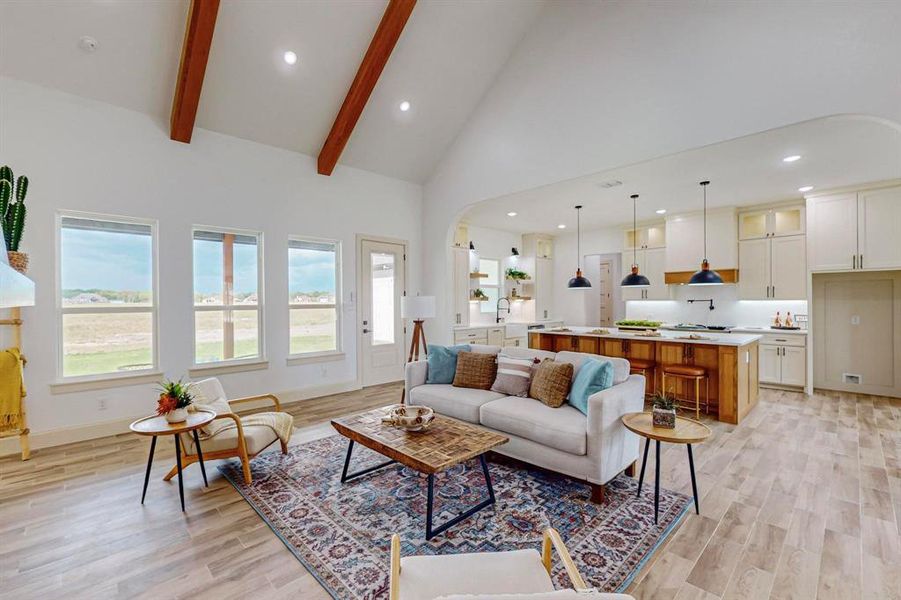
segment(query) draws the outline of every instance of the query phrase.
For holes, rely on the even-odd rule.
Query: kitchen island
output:
[[[668,331],[660,331],[653,337],[643,332],[608,328],[597,329],[585,326],[529,331],[529,347],[556,352],[567,350],[616,357],[653,361],[658,365],[654,375],[648,377],[647,391],[652,394],[660,385],[663,365],[691,365],[705,368],[709,377],[709,400],[710,414],[715,415],[720,421],[737,424],[751,411],[758,401],[758,345],[761,335],[750,334]],[[682,379],[668,378],[666,391],[677,395],[680,399],[693,401],[693,387]],[[705,387],[702,383],[702,404]]]

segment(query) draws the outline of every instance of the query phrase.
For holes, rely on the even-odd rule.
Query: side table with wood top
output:
[[[686,444],[687,448],[693,495],[696,511],[699,515],[699,503],[692,451],[692,444],[704,442],[712,433],[711,429],[702,423],[688,418],[677,416],[675,428],[657,427],[653,425],[653,417],[651,412],[639,412],[622,415],[622,421],[625,427],[635,433],[646,438],[637,494],[640,497],[651,439],[655,441],[656,460],[655,465],[655,491],[654,495],[655,513],[655,524],[657,523],[659,506],[660,456],[660,442],[679,444]]]
[[[141,501],[142,505],[146,495],[157,438],[161,435],[174,435],[175,451],[177,464],[179,493],[182,511],[185,511],[180,442],[180,434],[191,432],[196,446],[199,462],[205,486],[208,488],[208,484],[199,437],[198,430],[215,419],[216,413],[209,410],[200,409],[194,412],[189,412],[186,422],[168,424],[164,416],[150,416],[137,420],[130,425],[130,431],[140,435],[151,436],[152,438],[143,487]]]

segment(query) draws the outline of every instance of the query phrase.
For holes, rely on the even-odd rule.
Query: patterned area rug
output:
[[[497,502],[427,542],[425,538],[426,477],[399,465],[392,465],[344,484],[339,483],[348,440],[338,435],[291,447],[287,456],[275,451],[261,455],[252,462],[253,484],[244,485],[239,462],[226,463],[220,470],[334,598],[342,600],[388,598],[389,538],[395,532],[402,536],[402,555],[416,555],[498,551],[527,548],[540,549],[543,529],[551,525],[559,531],[587,583],[603,591],[623,591],[643,564],[689,510],[690,497],[661,489],[659,525],[654,525],[653,478],[645,482],[641,499],[636,498],[637,482],[623,474],[608,484],[606,502],[602,505],[589,503],[589,486],[552,473],[489,463]],[[456,466],[435,478],[435,521],[436,526],[488,496],[478,459]],[[356,444],[351,471],[384,461],[384,457]],[[558,564],[554,577],[558,588],[569,587],[569,581]]]

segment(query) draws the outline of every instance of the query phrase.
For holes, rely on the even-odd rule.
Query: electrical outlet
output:
[[[97,398],[98,411],[99,409],[100,411],[107,410],[108,406],[107,402],[107,398],[105,396],[101,396]]]
[[[328,376],[328,372],[327,365],[324,365],[324,364],[320,366],[320,373],[322,378],[326,378]]]

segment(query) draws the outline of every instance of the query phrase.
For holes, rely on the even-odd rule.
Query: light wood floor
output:
[[[760,404],[739,428],[711,421],[715,436],[696,450],[702,515],[691,514],[635,581],[630,592],[639,598],[667,599],[766,598],[901,598],[901,400],[829,393],[806,397],[797,393],[762,390]],[[328,598],[327,594],[218,472],[211,467],[210,489],[204,488],[196,466],[185,472],[187,514],[180,513],[176,483],[160,481],[174,460],[171,442],[160,441],[146,505],[138,503],[149,442],[128,433],[118,436],[35,452],[27,464],[13,457],[0,459],[0,598],[198,598]],[[299,427],[326,421],[333,416],[395,401],[401,388],[390,385],[298,403],[290,407]],[[661,476],[665,487],[691,493],[684,446],[664,447]]]

